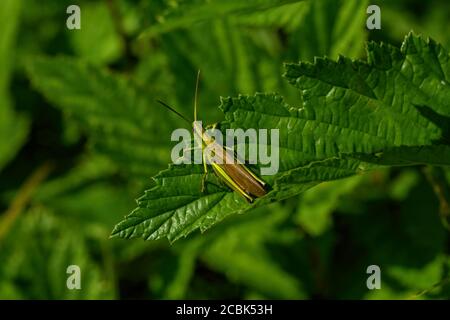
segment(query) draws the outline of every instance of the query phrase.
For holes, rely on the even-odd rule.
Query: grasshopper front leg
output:
[[[178,157],[177,159],[172,162],[175,164],[179,164],[183,163],[184,160],[186,160],[190,161],[190,157],[189,159],[185,154],[186,152],[196,150],[201,148],[199,147],[188,147],[190,148],[183,149],[183,156]]]

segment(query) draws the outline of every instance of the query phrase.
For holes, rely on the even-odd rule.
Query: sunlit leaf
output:
[[[197,229],[205,230],[229,215],[243,212],[253,207],[287,198],[302,192],[321,182],[350,176],[372,167],[352,158],[360,158],[372,162],[383,157],[383,150],[427,147],[434,152],[439,152],[441,146],[445,146],[448,121],[440,121],[439,115],[448,115],[450,111],[446,103],[450,90],[445,78],[450,72],[448,65],[449,55],[443,48],[431,41],[427,42],[411,34],[406,39],[401,49],[382,44],[370,43],[368,47],[368,61],[352,61],[342,57],[336,62],[326,59],[318,59],[313,63],[287,64],[286,78],[302,93],[302,100],[297,107],[286,105],[281,97],[273,94],[261,94],[223,99],[221,107],[227,120],[223,125],[235,128],[280,129],[280,165],[278,175],[263,177],[272,189],[266,196],[251,204],[246,203],[239,195],[224,187],[214,177],[210,177],[210,188],[205,192],[201,193],[202,166],[172,166],[155,177],[156,185],[138,200],[138,207],[114,228],[113,235],[127,238],[142,237],[149,240],[165,237],[173,241]],[[411,163],[421,163],[424,159],[414,159],[414,153],[405,153]],[[431,69],[421,70],[424,60],[430,64]],[[441,154],[441,160],[450,164],[450,158]],[[428,105],[426,113],[417,106]],[[384,164],[397,164],[397,162],[385,160]]]

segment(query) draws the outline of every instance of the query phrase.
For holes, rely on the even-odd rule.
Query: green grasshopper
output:
[[[189,123],[192,123],[194,134],[201,138],[202,146],[201,144],[204,169],[204,175],[202,181],[202,193],[204,190],[206,176],[208,172],[207,165],[207,161],[212,165],[213,170],[220,180],[224,182],[233,190],[244,197],[247,201],[251,202],[255,199],[263,196],[267,193],[265,189],[266,183],[259,178],[248,168],[243,164],[237,162],[233,151],[226,148],[216,142],[203,128],[200,122],[197,122],[197,102],[200,70],[197,75],[194,103],[194,120],[193,122],[165,103],[159,100],[156,101]],[[221,150],[220,156],[222,161],[216,163],[212,160],[211,155],[206,155],[204,150],[208,145],[214,150]]]

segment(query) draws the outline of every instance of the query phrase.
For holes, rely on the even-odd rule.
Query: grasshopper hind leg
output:
[[[207,167],[205,154],[202,151],[203,164],[204,168],[204,172],[202,177],[201,186],[201,192],[202,194],[205,190],[206,181],[208,173],[208,171]]]

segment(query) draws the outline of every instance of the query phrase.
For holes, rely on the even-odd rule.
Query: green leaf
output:
[[[132,193],[128,191],[123,181],[115,181],[114,176],[117,172],[112,164],[106,159],[99,157],[90,156],[83,159],[65,175],[59,176],[43,183],[36,192],[33,197],[33,202],[51,208],[57,212],[64,212],[65,219],[69,220],[80,221],[86,224],[86,229],[95,225],[96,230],[101,230],[107,233],[107,229],[119,217],[132,208],[132,202],[129,200]]]
[[[278,204],[274,204],[251,211],[250,215],[241,216],[237,219],[233,219],[230,224],[224,224],[225,228],[220,228],[216,231],[204,236],[206,244],[203,249],[202,260],[211,268],[226,275],[229,281],[245,285],[251,289],[256,290],[267,298],[280,299],[298,299],[305,298],[305,292],[303,286],[297,278],[282,267],[279,262],[271,256],[271,248],[268,244],[278,241],[283,230],[280,226],[285,223],[290,214],[289,210]]]
[[[236,16],[234,20],[240,25],[255,27],[273,27],[284,28],[288,31],[292,31],[296,29],[302,21],[309,8],[309,1],[300,1],[298,2],[288,3],[262,11],[255,11],[244,15]]]
[[[406,37],[401,49],[383,44],[379,45],[372,42],[368,44],[368,62],[354,61],[341,57],[336,62],[325,59],[317,59],[314,64],[305,63],[288,64],[286,76],[291,83],[301,90],[304,102],[302,113],[308,118],[313,118],[325,124],[331,122],[330,129],[340,127],[340,133],[335,142],[348,144],[339,147],[341,153],[354,153],[354,156],[367,161],[389,165],[400,164],[429,163],[439,160],[439,164],[450,164],[450,153],[440,153],[448,148],[448,133],[450,128],[448,99],[450,92],[448,80],[450,73],[448,52],[432,40],[426,41],[411,34]],[[318,109],[316,105],[327,105],[326,109]],[[358,145],[354,145],[354,137],[359,137]],[[418,152],[421,148],[426,148],[426,152]]]
[[[299,1],[300,0],[251,0],[247,1],[233,0],[224,1],[216,0],[211,1],[197,1],[196,3],[182,2],[173,2],[173,6],[167,9],[166,13],[158,18],[160,23],[152,26],[142,32],[140,37],[150,37],[176,29],[185,27],[199,22],[221,18],[230,15],[236,15],[252,13],[256,11],[269,9],[275,7]]]
[[[98,64],[107,64],[116,60],[122,55],[123,47],[122,39],[118,35],[114,25],[113,17],[108,9],[107,2],[101,2],[97,3],[87,3],[82,6],[82,30],[67,30],[73,48],[77,54],[88,61]]]
[[[203,174],[203,166],[185,165],[170,166],[168,170],[163,171],[154,178],[156,185],[145,193],[138,201],[138,208],[114,228],[113,234],[126,238],[143,237],[148,240],[161,238],[167,236],[169,240],[174,241],[196,229],[206,230],[214,224],[231,214],[242,213],[251,208],[290,197],[308,189],[321,181],[326,181],[346,177],[367,169],[360,161],[334,158],[316,161],[320,159],[308,145],[293,145],[286,136],[280,133],[280,170],[277,175],[264,177],[265,181],[273,188],[266,197],[257,201],[253,204],[249,204],[240,196],[221,184],[214,175],[208,175],[207,192],[201,193],[201,182]],[[244,96],[234,99],[224,99],[221,106],[233,127],[249,128],[247,121],[249,112],[253,119],[259,118],[262,128],[276,127],[283,121],[295,121],[295,115],[289,113],[281,98],[276,95],[258,94],[252,97]],[[250,125],[254,127],[257,123],[253,120]],[[302,127],[292,129],[301,132]],[[256,110],[246,110],[251,106]]]
[[[383,157],[383,150],[399,150],[406,147],[410,148],[427,147],[432,152],[438,152],[445,141],[448,122],[436,120],[438,116],[447,117],[450,112],[447,102],[450,94],[447,78],[450,73],[449,57],[447,51],[432,41],[427,42],[411,34],[406,37],[401,49],[383,44],[369,43],[368,48],[368,61],[352,61],[341,56],[337,62],[326,59],[316,59],[315,63],[287,64],[286,78],[299,90],[302,99],[296,107],[285,104],[280,96],[273,94],[260,94],[223,99],[220,108],[224,111],[226,120],[222,125],[233,128],[280,129],[280,168],[276,175],[263,177],[270,187],[270,193],[249,205],[237,194],[222,186],[215,176],[209,174],[206,192],[201,193],[202,166],[172,166],[155,177],[155,186],[138,199],[138,207],[114,228],[112,235],[127,238],[143,237],[148,240],[166,237],[172,242],[197,229],[204,231],[231,214],[242,213],[251,208],[290,197],[304,191],[321,182],[347,177],[376,167],[358,159],[372,162],[373,157]],[[441,155],[441,160],[450,165],[450,154]],[[424,159],[414,159],[414,154],[409,154],[410,163],[419,163]],[[428,117],[416,106],[428,106]]]
[[[28,64],[28,73],[34,85],[48,100],[61,109],[81,126],[92,141],[95,151],[108,157],[124,171],[141,177],[150,176],[162,167],[169,159],[170,153],[169,145],[161,141],[160,136],[170,136],[169,127],[176,127],[175,121],[166,127],[161,128],[160,124],[166,121],[170,124],[173,118],[167,117],[161,112],[155,112],[152,108],[155,104],[152,90],[145,90],[133,82],[76,59],[60,57],[58,58],[41,58],[35,59]]]
[[[432,189],[422,175],[420,179],[410,190],[405,198],[398,202],[383,201],[376,203],[370,201],[366,203],[366,214],[346,216],[345,228],[348,232],[348,237],[342,239],[341,247],[347,252],[351,252],[354,259],[348,260],[344,259],[336,260],[333,266],[334,289],[340,297],[347,298],[366,297],[387,299],[398,298],[407,299],[439,282],[446,273],[446,262],[449,258],[444,256],[448,234],[441,221],[438,213],[439,203]],[[368,292],[366,285],[367,275],[364,271],[370,264],[376,264],[381,268],[382,276],[382,285],[380,290],[372,290],[378,292]],[[395,210],[388,209],[395,205]]]
[[[331,214],[333,210],[337,207],[340,197],[350,192],[356,188],[361,180],[361,176],[357,176],[338,181],[323,183],[307,191],[300,197],[299,204],[297,211],[296,221],[310,234],[314,236],[322,234],[332,223]]]
[[[13,109],[13,103],[11,100],[9,89],[11,75],[14,64],[14,53],[15,39],[22,3],[18,0],[7,0],[2,2],[2,9],[0,12],[0,18],[4,25],[0,30],[0,60],[1,64],[0,71],[0,170],[14,157],[18,150],[24,142],[28,132],[28,120],[24,117],[15,113]]]
[[[363,52],[363,47],[366,36],[366,31],[363,27],[367,18],[366,9],[368,5],[368,1],[354,0],[318,0],[306,2],[304,9],[301,13],[301,19],[296,27],[290,35],[289,42],[289,49],[292,59],[311,60],[316,56],[321,56],[325,55],[333,59],[337,58],[339,54],[352,58],[360,57]]]
[[[0,256],[2,263],[0,267],[0,298],[5,299],[114,299],[114,280],[109,278],[104,266],[96,261],[88,248],[88,241],[74,224],[58,218],[46,209],[41,207],[29,209],[19,220],[14,229],[5,240]],[[66,283],[68,278],[67,269],[71,265],[76,265],[80,267],[81,273],[81,290],[68,290]]]

